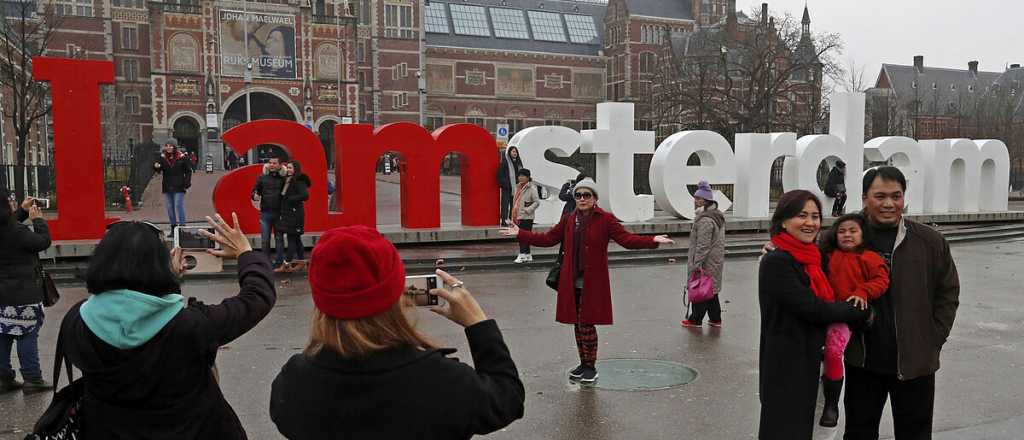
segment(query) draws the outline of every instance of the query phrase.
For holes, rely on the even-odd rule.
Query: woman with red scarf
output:
[[[834,295],[824,270],[828,267],[826,258],[815,243],[821,227],[821,202],[815,195],[802,189],[783,194],[772,217],[771,240],[776,248],[761,259],[759,273],[759,297],[761,316],[761,329],[759,359],[759,392],[761,405],[759,439],[808,440],[812,438],[819,377],[827,326],[833,322],[862,323],[868,319],[870,311],[861,310],[846,302],[828,302],[820,298]]]

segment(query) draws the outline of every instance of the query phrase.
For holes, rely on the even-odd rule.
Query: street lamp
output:
[[[415,73],[418,85],[418,102],[419,122],[421,126],[426,126],[425,102],[426,92],[426,79],[422,76],[422,68]]]
[[[244,74],[245,93],[246,101],[246,123],[251,122],[252,118],[251,111],[251,93],[250,89],[252,84],[252,73],[253,65],[251,61],[246,64],[246,70]],[[249,154],[248,163],[251,164],[255,163],[256,153],[256,149],[250,149]]]

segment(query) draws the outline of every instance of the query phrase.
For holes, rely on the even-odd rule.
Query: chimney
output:
[[[918,73],[922,73],[924,70],[924,56],[920,55],[916,55],[918,56],[914,56],[914,66],[916,70]]]
[[[969,71],[973,76],[977,76],[979,63],[978,61],[971,61],[967,64],[969,65]]]
[[[767,27],[769,14],[768,3],[762,3],[761,12],[762,13],[761,17],[761,21],[762,27]]]

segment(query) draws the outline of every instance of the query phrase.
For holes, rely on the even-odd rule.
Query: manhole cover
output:
[[[640,391],[661,390],[687,384],[697,379],[699,373],[694,369],[676,362],[661,360],[635,359],[610,359],[597,362],[596,367],[600,376],[594,386],[601,389],[625,391]]]

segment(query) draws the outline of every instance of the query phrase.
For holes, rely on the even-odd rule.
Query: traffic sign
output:
[[[497,138],[503,140],[508,140],[509,128],[508,124],[497,124]]]

